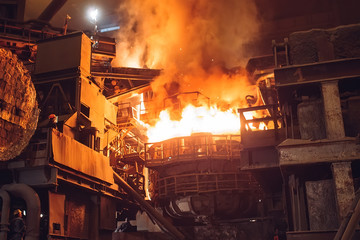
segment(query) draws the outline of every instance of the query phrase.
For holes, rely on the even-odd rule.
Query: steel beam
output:
[[[355,208],[360,205],[360,190],[357,190],[356,195],[355,193],[355,198],[353,202],[349,211],[344,219],[341,224],[334,238],[334,240],[338,240],[342,239],[343,236],[345,231],[349,232],[347,234],[351,233],[351,235],[355,232],[354,223],[355,221],[355,226],[357,225],[360,219],[356,219],[356,216],[354,219],[353,215],[355,212]],[[353,219],[355,220],[350,223],[350,221],[351,219]],[[359,212],[355,213],[357,214],[359,214]]]
[[[167,220],[153,207],[139,194],[123,179],[116,173],[114,171],[114,177],[116,181],[119,185],[121,187],[134,198],[134,200],[138,202],[143,209],[152,217],[153,217],[158,224],[164,229],[175,239],[182,240],[186,239],[186,237],[174,226]]]
[[[345,137],[345,132],[342,113],[341,106],[339,90],[338,85],[338,81],[327,81],[321,83],[324,107],[324,111],[326,127],[326,133],[328,139],[339,139]]]
[[[40,15],[38,18],[39,20],[49,22],[54,16],[63,6],[67,1],[68,0],[52,0],[48,6],[46,8]]]
[[[281,166],[303,164],[308,164],[326,162],[332,163],[332,162],[356,160],[360,158],[360,145],[356,144],[355,139],[349,137],[342,140],[319,140],[315,141],[295,139],[287,139],[276,147],[279,151],[280,163]]]
[[[94,77],[110,78],[115,79],[133,80],[146,81],[152,81],[155,76],[139,75],[130,74],[112,73],[93,72],[92,72],[91,75]]]
[[[355,194],[354,191],[354,183],[352,175],[351,161],[347,162],[340,162],[332,163],[331,165],[334,184],[335,195],[337,212],[338,212],[338,219],[340,224],[344,220],[354,199]]]
[[[277,87],[315,82],[329,81],[352,78],[356,77],[360,77],[360,58],[352,58],[350,59],[344,59],[321,62],[309,64],[299,65],[294,65],[287,67],[278,68],[274,70],[275,79]]]

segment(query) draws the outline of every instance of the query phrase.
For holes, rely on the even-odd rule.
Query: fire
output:
[[[247,59],[251,54],[248,44],[254,40],[260,29],[256,5],[253,1],[240,0],[218,1],[194,0],[185,1],[137,0],[123,0],[118,10],[122,20],[122,25],[118,38],[117,50],[118,54],[112,63],[115,66],[124,66],[162,69],[161,74],[151,83],[152,95],[157,96],[150,100],[157,103],[147,109],[148,117],[155,113],[150,109],[162,109],[157,122],[152,126],[148,127],[147,135],[150,142],[156,142],[175,137],[184,136],[189,136],[194,133],[203,132],[215,134],[240,134],[240,117],[236,109],[241,106],[248,106],[243,101],[247,95],[257,95],[253,84],[248,79],[246,69],[240,66],[246,63]],[[168,105],[164,107],[164,99],[172,98],[176,94],[185,92],[200,92],[217,104],[212,106],[208,104],[200,105],[185,100],[180,97],[176,99],[181,103],[182,111],[180,120],[171,119],[173,101]],[[233,106],[223,112],[224,106]],[[144,110],[146,105],[142,105],[139,110]],[[258,124],[250,127],[258,128]]]
[[[167,109],[160,112],[158,120],[154,126],[150,126],[146,124],[147,130],[148,142],[160,142],[171,138],[178,137],[190,136],[195,133],[210,133],[215,135],[230,134],[239,135],[241,126],[239,114],[236,112],[237,108],[234,107],[224,111],[221,110],[215,106],[208,107],[206,106],[196,107],[190,104],[183,109],[180,120],[172,120],[170,116],[170,111]],[[248,123],[245,127],[253,131],[259,131],[271,129],[274,129],[274,123],[270,121],[266,122],[254,123]],[[244,112],[244,116],[246,120],[265,117],[269,115],[264,110],[259,112]]]
[[[245,125],[246,129],[250,128],[252,130],[267,130],[269,128],[264,122],[260,122],[258,127],[255,126],[254,123],[250,123],[247,125]],[[254,113],[250,112],[244,112],[245,119],[248,120],[254,119]]]
[[[236,112],[236,109],[231,109],[224,111],[219,110],[216,106],[206,107],[204,106],[200,107],[196,107],[192,105],[189,105],[182,110],[181,120],[171,120],[169,110],[162,110],[159,116],[159,120],[154,127],[149,127],[147,134],[150,142],[157,142],[176,137],[185,136],[189,136],[194,133],[205,132],[215,134],[239,134],[240,128],[240,120],[239,116]]]

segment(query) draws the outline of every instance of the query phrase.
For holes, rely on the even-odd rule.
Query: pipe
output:
[[[133,197],[135,201],[137,201],[144,210],[159,224],[159,226],[167,230],[170,235],[176,239],[182,240],[186,239],[184,235],[174,226],[167,220],[154,208],[139,194],[123,179],[115,172],[114,173],[113,171],[115,180],[117,180],[119,185],[128,193]]]
[[[67,1],[68,0],[52,0],[48,6],[46,8],[40,15],[38,18],[38,20],[43,20],[41,21],[49,22],[54,16],[63,6]]]
[[[40,200],[38,194],[29,186],[25,184],[19,183],[10,184],[4,185],[1,189],[6,191],[17,197],[24,199],[26,203],[27,214],[26,221],[26,235],[25,240],[39,240],[40,222]]]
[[[9,221],[10,203],[10,198],[9,194],[5,191],[0,189],[0,197],[2,200],[1,212],[0,227],[0,239],[7,239],[7,234],[9,230],[8,225],[9,227]]]

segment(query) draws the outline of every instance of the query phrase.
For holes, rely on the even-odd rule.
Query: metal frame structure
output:
[[[211,193],[225,191],[245,191],[256,190],[256,181],[251,174],[246,173],[230,172],[225,172],[223,173],[201,173],[187,174],[172,176],[165,177],[158,180],[158,193],[160,198],[167,198],[173,196],[185,196],[191,194],[198,194]]]
[[[176,163],[186,161],[192,161],[204,159],[211,159],[232,160],[239,159],[241,147],[240,139],[241,141],[240,135],[209,135],[205,134],[205,135],[182,137],[175,138],[161,142],[155,143],[145,143],[145,156],[146,166],[150,167]]]

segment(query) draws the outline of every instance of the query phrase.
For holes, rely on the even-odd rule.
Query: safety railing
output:
[[[284,128],[282,128],[283,118],[279,112],[277,104],[268,104],[270,105],[265,105],[246,108],[238,109],[240,116],[241,129],[242,143],[245,148],[252,148],[270,146],[274,146],[278,144],[284,140]],[[252,112],[256,112],[259,111],[266,111],[268,115],[260,118],[246,119],[245,113]],[[253,128],[250,126],[260,125],[258,124],[262,123],[266,126],[273,126],[268,129],[261,130],[257,127]]]
[[[118,105],[117,121],[118,123],[122,123],[130,121],[130,119],[138,119],[138,113],[137,109],[130,105],[132,104],[129,103],[122,103]]]
[[[184,161],[200,159],[223,159],[227,160],[238,159],[240,155],[241,146],[240,141],[240,135],[220,135],[202,134],[200,135],[175,138],[156,143],[145,143],[145,162],[148,167],[172,163],[178,161]]]
[[[51,147],[51,128],[38,128],[35,132],[33,137],[31,139],[28,146],[27,147],[24,151],[22,157],[26,159],[32,161],[28,161],[28,164],[35,165],[44,165],[48,164],[52,152]]]
[[[183,195],[195,193],[206,193],[222,191],[241,191],[252,190],[256,189],[256,182],[252,175],[248,173],[209,173],[187,174],[175,176],[171,176],[159,179],[157,188],[158,188],[159,197],[166,197],[179,194]]]
[[[23,23],[10,20],[0,19],[0,34],[6,35],[11,34],[9,35],[19,36],[22,40],[26,40],[29,43],[35,43],[36,40],[52,38],[58,36],[62,36],[61,29],[57,28],[53,28],[48,25],[47,29],[45,30],[41,30],[34,28],[30,27],[32,23],[36,24],[36,21],[31,22],[33,21],[23,22]]]

